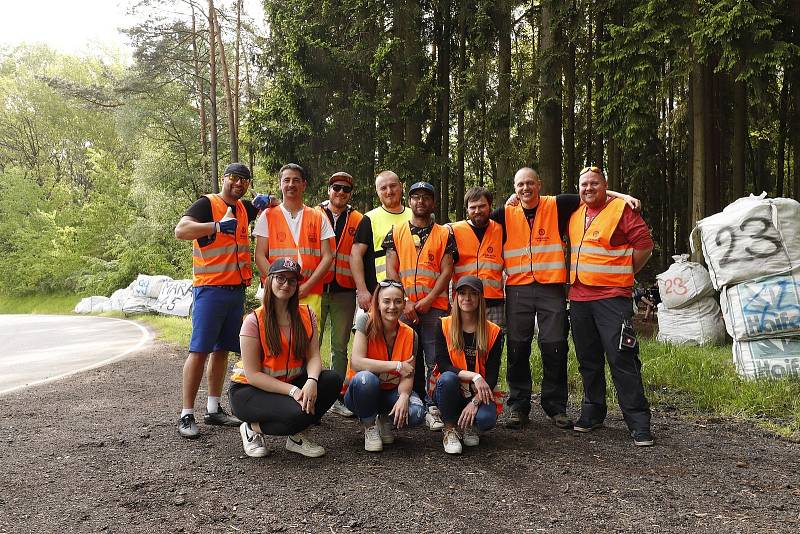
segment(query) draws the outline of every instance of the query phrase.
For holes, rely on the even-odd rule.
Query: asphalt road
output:
[[[0,394],[58,379],[79,372],[108,364],[148,345],[153,338],[146,328],[131,321],[113,318],[85,316],[25,315],[0,315]]]

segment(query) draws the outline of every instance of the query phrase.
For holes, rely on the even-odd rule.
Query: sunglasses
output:
[[[400,289],[404,289],[402,284],[400,282],[393,280],[384,280],[378,283],[381,288],[395,287]]]
[[[248,178],[235,175],[227,175],[226,177],[233,183],[244,182],[242,183],[246,182],[248,183],[252,182],[252,178]]]
[[[592,172],[600,174],[604,176],[602,169],[596,166],[586,166],[588,167],[585,167],[579,172],[579,176],[583,176],[582,175],[587,173],[588,172]]]
[[[289,277],[279,274],[277,274],[272,277],[279,284],[277,285],[282,286],[287,283],[289,286],[293,286],[298,283],[298,279],[295,277]]]
[[[353,189],[353,187],[351,186],[339,184],[334,184],[330,186],[333,191],[335,192],[339,192],[343,191],[345,193],[351,193]]]

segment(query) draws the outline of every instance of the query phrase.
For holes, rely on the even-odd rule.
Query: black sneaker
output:
[[[178,428],[180,435],[185,438],[192,439],[197,438],[199,434],[199,430],[198,428],[193,414],[188,414],[180,418]]]
[[[212,425],[235,426],[241,425],[242,421],[226,412],[220,404],[217,412],[206,413],[203,418],[205,424]]]
[[[528,424],[529,420],[529,415],[530,414],[515,410],[511,410],[510,415],[508,419],[505,424],[506,427],[510,429],[519,429]]]
[[[631,432],[635,446],[654,446],[654,439],[652,434],[649,430],[645,429],[646,430],[636,430]]]
[[[603,426],[602,422],[593,422],[581,416],[578,421],[574,424],[573,429],[574,431],[582,433],[587,433],[592,431]]]

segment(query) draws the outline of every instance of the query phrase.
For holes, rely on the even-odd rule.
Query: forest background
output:
[[[256,192],[277,192],[276,169],[290,160],[309,169],[308,205],[325,199],[325,177],[342,169],[358,178],[353,202],[361,210],[376,205],[372,178],[382,169],[393,169],[407,182],[430,180],[440,193],[437,221],[462,219],[464,190],[475,185],[488,186],[500,200],[511,192],[514,170],[525,165],[538,167],[544,183],[543,193],[575,192],[579,168],[589,164],[603,166],[613,189],[639,196],[657,245],[644,280],[665,269],[673,253],[688,252],[688,235],[696,221],[750,192],[798,198],[800,190],[800,2],[729,0],[589,0],[520,2],[509,0],[337,0],[263,1],[265,20],[255,24],[237,0],[133,0],[128,7],[140,22],[126,29],[133,48],[132,59],[101,54],[66,55],[42,46],[0,47],[0,294],[56,293],[107,294],[130,283],[138,273],[190,277],[190,244],[174,239],[174,223],[199,195],[218,190],[220,168],[238,159],[254,167]]]

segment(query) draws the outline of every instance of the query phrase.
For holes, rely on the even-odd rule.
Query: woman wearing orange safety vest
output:
[[[303,431],[318,421],[336,400],[341,384],[341,377],[332,371],[323,370],[320,356],[316,317],[308,305],[299,305],[298,285],[301,280],[300,265],[292,258],[279,258],[271,264],[261,307],[247,317],[242,326],[240,340],[242,358],[237,364],[231,376],[230,398],[232,411],[243,421],[240,431],[245,453],[252,457],[262,457],[268,454],[263,435],[287,435],[286,449],[310,457],[325,455],[325,449],[308,438]]]
[[[453,306],[450,316],[441,319],[441,328],[437,334],[437,363],[431,381],[435,386],[430,393],[439,407],[444,423],[443,446],[446,453],[459,455],[462,451],[462,439],[465,446],[477,446],[479,442],[479,433],[495,427],[499,407],[501,408],[500,392],[496,390],[498,380],[502,348],[502,336],[500,327],[486,319],[486,309],[482,280],[470,275],[461,278],[456,284]]]
[[[392,422],[397,428],[420,425],[424,420],[426,411],[423,402],[417,394],[412,391],[415,369],[414,357],[417,346],[417,336],[413,329],[400,321],[405,302],[405,294],[402,284],[394,280],[388,279],[380,282],[373,295],[368,313],[357,317],[355,327],[356,331],[345,386],[345,404],[360,420],[364,426],[364,447],[366,451],[379,452],[383,450],[383,445],[393,443]]]

